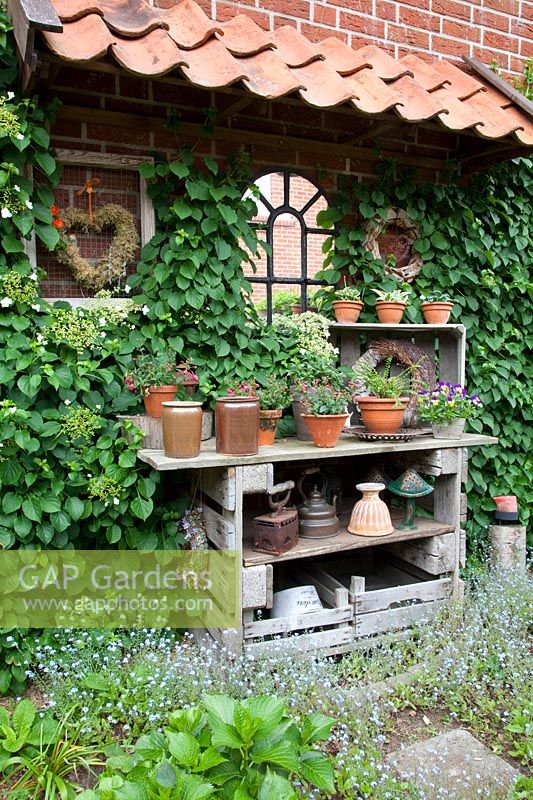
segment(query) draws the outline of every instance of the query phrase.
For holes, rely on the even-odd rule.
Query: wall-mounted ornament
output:
[[[421,231],[418,223],[411,219],[404,210],[390,207],[386,209],[386,218],[378,217],[372,219],[365,225],[366,238],[364,242],[364,247],[371,252],[376,259],[381,259],[386,263],[385,272],[391,274],[404,281],[411,282],[421,270],[423,262],[422,256],[414,250],[413,246],[416,240],[421,238]],[[394,256],[396,254],[384,254],[380,253],[379,239],[386,231],[389,226],[395,226],[405,232],[405,236],[410,242],[410,260],[405,266],[397,266],[395,257],[390,259],[390,255]]]
[[[416,530],[418,527],[414,524],[414,520],[416,505],[416,498],[428,495],[435,489],[429,484],[414,470],[409,468],[395,480],[388,483],[387,487],[389,491],[398,496],[406,498],[406,503],[404,517],[401,522],[397,527],[400,530]]]

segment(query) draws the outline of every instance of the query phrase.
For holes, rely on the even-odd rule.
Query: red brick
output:
[[[400,7],[399,18],[399,23],[402,25],[418,28],[429,31],[436,32],[440,31],[440,17],[436,15],[422,12],[417,10],[418,9]]]
[[[91,123],[87,125],[87,139],[98,140],[109,142],[120,142],[130,145],[149,145],[149,135],[147,131],[137,130],[101,124]]]
[[[119,78],[119,94],[123,96],[145,100],[148,99],[148,94],[150,82],[151,81],[145,80],[138,76],[132,76],[121,74]]]
[[[197,88],[186,84],[183,85],[166,83],[162,81],[155,81],[153,84],[153,97],[155,102],[167,104],[174,106],[184,106],[196,108],[205,108],[206,104],[206,90]]]
[[[479,43],[481,40],[481,32],[479,28],[461,22],[443,19],[443,35],[450,36],[469,42]]]
[[[276,14],[273,18],[273,23],[274,29],[288,25],[294,28],[298,28],[298,20],[291,18],[287,18]]]
[[[54,137],[63,136],[61,137],[80,138],[82,137],[81,123],[69,120],[63,120],[59,119],[54,124],[52,128],[52,134]]]
[[[497,14],[485,9],[474,9],[474,23],[482,25],[485,27],[494,29],[505,33],[509,33],[511,28],[511,19],[508,15]]]
[[[513,34],[529,40],[533,40],[533,23],[529,24],[523,21],[515,20],[511,20],[511,33]]]
[[[533,42],[525,40],[522,40],[520,46],[520,55],[526,58],[533,58]]]
[[[505,53],[497,53],[493,50],[489,50],[482,47],[474,47],[473,57],[479,60],[483,63],[489,66],[495,63],[502,69],[509,69],[509,55]]]
[[[394,3],[387,0],[376,0],[376,14],[377,18],[384,20],[396,21],[396,14],[398,6]]]
[[[333,27],[337,26],[336,25],[337,10],[329,6],[321,6],[316,3],[314,4],[313,19],[314,22]]]
[[[81,98],[79,93],[72,91],[55,90],[53,86],[53,96],[58,97],[64,105],[73,105],[77,106],[80,105]],[[89,108],[100,108],[100,97],[96,95],[89,95],[87,94],[83,96],[83,106]],[[88,110],[88,118],[90,117],[90,113]],[[45,92],[43,96],[47,96]]]
[[[372,0],[328,0],[328,5],[337,6],[344,10],[350,10],[369,15],[370,17],[372,14]]]
[[[408,48],[400,46],[398,48],[398,59],[406,55],[415,53],[418,58],[427,62],[427,63],[431,63],[435,60],[433,56],[429,53],[421,50],[420,51],[415,48],[410,47]]]
[[[340,27],[352,31],[362,32],[366,35],[381,38],[385,38],[385,24],[381,20],[371,19],[346,12],[341,12],[340,17]]]
[[[401,4],[404,6],[410,6],[423,11],[428,11],[430,8],[430,0],[401,0]]]
[[[310,19],[310,3],[306,0],[293,0],[289,3],[284,0],[261,0],[261,8],[265,10],[279,13],[288,16],[292,16],[307,20]]]
[[[432,41],[432,49],[436,52],[447,55],[452,55],[457,57],[461,57],[464,55],[469,55],[470,51],[468,42],[464,42],[451,39],[440,36],[433,36]]]
[[[471,4],[456,2],[456,0],[432,0],[432,11],[446,16],[459,18],[460,19],[470,20],[471,16]]]
[[[62,67],[58,73],[54,80],[54,85],[59,87],[63,86],[68,89],[76,88],[81,93],[88,91],[98,92],[100,94],[115,94],[115,75],[95,71],[83,70],[70,67]]]
[[[407,29],[404,27],[388,23],[387,32],[388,39],[403,44],[408,44],[425,49],[429,49],[429,33],[418,30]]]
[[[521,13],[523,18],[529,21],[533,20],[533,3],[523,2],[522,5],[522,9]]]
[[[512,15],[517,16],[519,12],[519,0],[484,0],[484,6],[487,8],[502,12],[508,14]]]
[[[485,46],[503,50],[509,53],[517,53],[519,44],[518,40],[502,33],[485,30],[483,36],[483,45]]]
[[[301,33],[311,41],[321,41],[325,38],[331,36],[335,36],[347,44],[348,40],[348,35],[341,30],[329,29],[308,23],[301,23]]]
[[[220,2],[217,0],[216,7],[216,21],[227,21],[238,15],[245,11],[246,15],[252,19],[259,26],[266,30],[270,30],[270,19],[269,15],[250,8],[243,9],[229,4]],[[209,12],[207,16],[212,16]]]

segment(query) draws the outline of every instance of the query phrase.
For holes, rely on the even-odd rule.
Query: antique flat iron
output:
[[[338,534],[340,527],[340,523],[336,513],[336,497],[333,498],[333,504],[329,504],[326,500],[326,496],[328,480],[318,467],[311,467],[304,471],[298,482],[298,490],[304,502],[298,507],[299,525],[299,533],[302,538],[329,538]],[[309,476],[313,476],[314,485],[310,494],[306,495],[303,490],[303,483]]]
[[[254,518],[254,540],[253,547],[255,551],[276,555],[281,555],[294,547],[298,541],[298,511],[294,508],[284,508],[289,500],[291,492],[295,485],[293,481],[287,481],[283,483],[274,485],[269,492],[269,504],[272,512]],[[274,496],[286,492],[286,496],[276,502]]]

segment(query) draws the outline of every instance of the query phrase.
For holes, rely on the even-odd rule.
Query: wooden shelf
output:
[[[423,333],[448,334],[455,339],[461,338],[465,333],[465,325],[457,324],[436,325],[430,324],[404,323],[395,324],[369,323],[339,323],[333,322],[329,327],[333,330],[345,331],[374,332],[382,332],[384,337],[391,334],[404,333]]]
[[[417,436],[409,442],[367,442],[356,439],[353,435],[343,434],[335,448],[316,448],[313,443],[299,441],[294,438],[281,439],[272,446],[261,447],[256,455],[248,456],[231,456],[217,453],[215,438],[202,443],[202,448],[199,457],[188,459],[167,458],[162,450],[141,449],[136,453],[140,459],[159,471],[166,471],[182,469],[200,469],[214,467],[225,467],[268,463],[319,460],[351,456],[457,448],[494,444],[498,442],[497,438],[475,434],[464,434],[461,439],[436,439],[429,435]]]
[[[299,539],[298,544],[291,550],[279,556],[275,556],[254,551],[250,541],[243,541],[243,565],[247,567],[262,564],[273,564],[285,561],[305,558],[386,544],[436,536],[454,531],[454,526],[422,517],[415,517],[416,530],[395,530],[392,534],[380,537],[370,537],[358,536],[350,533],[344,527],[337,536],[327,539]],[[393,522],[399,522],[402,513],[392,511]]]

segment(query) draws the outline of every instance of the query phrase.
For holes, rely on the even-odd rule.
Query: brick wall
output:
[[[243,12],[250,15],[263,28],[272,30],[281,25],[293,25],[312,40],[320,40],[333,33],[354,47],[369,42],[384,46],[396,57],[412,52],[460,61],[462,54],[474,57],[487,64],[496,61],[505,72],[519,73],[524,60],[533,56],[533,1],[526,0],[399,0],[296,0],[197,0],[206,13],[216,19],[223,21]],[[174,4],[175,0],[153,0],[155,6],[168,7]]]

